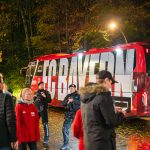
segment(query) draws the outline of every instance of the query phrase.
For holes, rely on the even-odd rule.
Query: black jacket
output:
[[[14,110],[13,103],[11,96],[7,94],[6,95],[2,93],[0,93],[0,148],[5,147],[6,147],[10,146],[10,142],[15,142],[17,140],[16,137],[16,118]]]
[[[38,110],[38,112],[40,112],[46,110],[48,107],[48,103],[50,103],[52,101],[50,93],[46,90],[42,89],[41,90],[39,89],[36,93],[34,97],[34,102]],[[45,92],[46,98],[43,97],[41,93],[43,92],[44,94]]]
[[[73,92],[75,93],[68,94],[64,99],[62,103],[62,104],[65,108],[66,109],[65,116],[65,117],[70,118],[72,118],[73,119],[77,110],[80,108],[80,97],[78,93],[77,92]],[[68,100],[70,97],[73,98],[73,102],[71,102],[68,104],[67,105],[68,101]]]
[[[80,90],[81,98],[81,107],[83,123],[84,131],[84,137],[85,149],[88,150],[114,150],[116,149],[115,138],[115,132],[114,128],[120,124],[124,119],[124,115],[121,113],[116,113],[115,114],[113,101],[111,97],[111,93],[108,91],[103,87],[99,85],[95,85],[90,89],[86,87]]]

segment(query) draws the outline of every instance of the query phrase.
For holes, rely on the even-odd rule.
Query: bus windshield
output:
[[[37,62],[35,61],[31,62],[30,62],[28,66],[26,74],[26,78],[25,82],[26,86],[30,86],[32,81],[33,76],[35,71],[36,65]]]

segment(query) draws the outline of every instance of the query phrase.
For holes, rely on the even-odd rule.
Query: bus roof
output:
[[[108,52],[106,51],[111,51],[118,48],[125,49],[130,49],[134,47],[135,48],[139,46],[143,46],[150,45],[149,43],[139,42],[134,42],[134,43],[120,44],[110,47],[100,48],[93,48],[86,52],[87,54],[101,52],[105,52],[103,51]]]
[[[51,54],[40,56],[33,59],[36,60],[45,60],[50,59],[50,60],[59,58],[63,58],[71,54],[63,53],[57,53],[55,54]]]
[[[140,46],[149,45],[148,43],[140,42],[133,42],[135,43],[120,44],[110,47],[100,48],[95,48],[89,49],[89,50],[85,52],[81,52],[81,53],[86,54],[96,53],[99,52],[110,51],[114,50],[114,49],[119,47],[123,49],[129,49],[133,47],[133,46],[135,47]],[[55,54],[51,54],[40,56],[33,59],[36,60],[40,60],[38,61],[47,60],[57,59],[71,57],[78,55],[80,53],[76,54],[78,53],[71,54],[63,53],[57,53]]]

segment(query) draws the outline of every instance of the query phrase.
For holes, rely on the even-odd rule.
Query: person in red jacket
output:
[[[22,150],[27,150],[27,145],[29,146],[30,150],[37,150],[37,147],[36,142],[40,140],[39,123],[39,119],[37,109],[35,105],[33,103],[33,97],[32,92],[30,88],[24,88],[22,91],[20,96],[21,98],[16,106],[16,110],[17,128],[17,136],[19,145],[19,149]]]
[[[76,113],[75,118],[73,124],[73,135],[77,138],[79,139],[79,150],[84,150],[84,146],[83,133],[83,126],[82,119],[81,110],[79,109]]]

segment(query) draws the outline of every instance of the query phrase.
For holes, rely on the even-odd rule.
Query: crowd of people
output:
[[[96,83],[88,83],[77,91],[75,84],[69,85],[69,91],[68,93],[62,102],[62,104],[65,108],[65,116],[63,125],[62,129],[63,139],[63,144],[60,148],[60,150],[70,150],[69,141],[69,133],[72,124],[73,126],[73,135],[80,140],[78,150],[116,150],[115,132],[115,128],[119,125],[125,120],[126,116],[126,112],[121,109],[116,108],[113,102],[110,91],[112,84],[117,83],[113,78],[110,72],[104,70],[97,73],[96,78]],[[13,95],[13,91],[11,89],[7,89],[7,87],[3,80],[2,76],[0,76],[0,150],[10,150],[12,149],[27,150],[27,146],[32,150],[37,150],[37,143],[40,139],[40,135],[39,120],[41,117],[44,133],[43,144],[45,148],[48,148],[49,138],[48,113],[48,103],[52,101],[50,93],[44,89],[44,82],[38,82],[38,91],[33,95],[31,88],[23,88],[20,94],[20,98],[16,103],[16,99]]]

